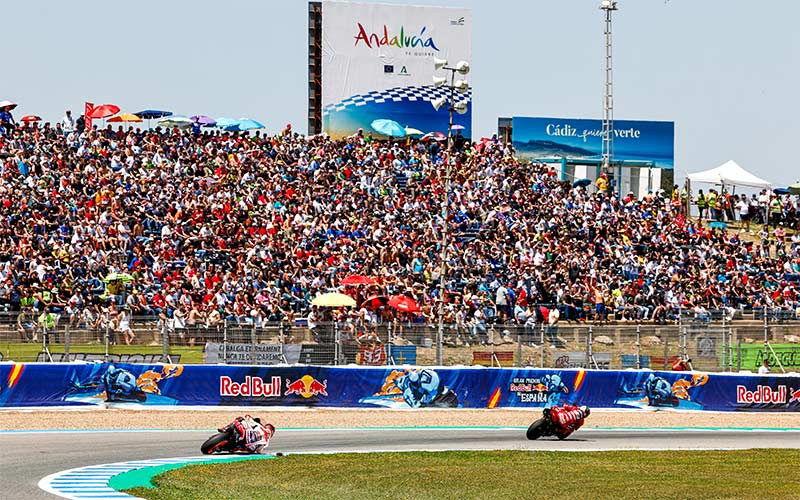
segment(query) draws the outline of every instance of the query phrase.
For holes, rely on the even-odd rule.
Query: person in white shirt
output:
[[[758,370],[758,374],[769,374],[771,370],[770,371],[769,363],[768,359],[764,359],[763,362],[762,366],[760,366]]]
[[[75,131],[75,121],[71,114],[71,110],[66,110],[65,115],[60,122],[64,135],[68,135]]]

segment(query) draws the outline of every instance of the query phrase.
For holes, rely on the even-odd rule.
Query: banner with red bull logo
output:
[[[175,365],[115,363],[2,363],[0,367],[0,407],[73,406],[87,405],[266,406],[371,407],[402,408],[539,408],[565,403],[601,408],[634,408],[694,410],[800,412],[800,375],[752,375],[685,372],[621,371],[570,369],[457,368],[399,367],[251,366]]]

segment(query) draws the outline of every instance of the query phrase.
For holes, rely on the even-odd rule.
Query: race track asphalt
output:
[[[575,451],[641,449],[647,450],[690,449],[800,448],[800,432],[751,430],[610,430],[588,429],[579,431],[566,441],[548,439],[529,441],[525,439],[525,430],[517,428],[389,428],[385,429],[299,430],[279,430],[271,442],[269,453],[424,450],[428,451],[496,449],[531,450],[568,450]],[[200,444],[212,434],[212,430],[170,431],[100,431],[0,432],[0,462],[2,499],[57,499],[37,486],[40,479],[55,472],[83,466],[135,460],[192,456],[199,455]]]

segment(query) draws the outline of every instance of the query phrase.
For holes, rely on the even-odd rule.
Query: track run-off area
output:
[[[583,428],[566,440],[546,439],[531,441],[525,440],[525,427],[471,426],[458,427],[431,426],[423,427],[311,428],[286,428],[278,430],[267,453],[325,453],[395,451],[494,450],[597,451],[618,450],[690,450],[768,448],[800,448],[800,430],[794,427],[774,428]],[[213,433],[213,429],[160,430],[156,429],[97,429],[93,430],[0,430],[0,439],[4,452],[0,456],[6,498],[45,499],[61,496],[67,498],[132,498],[107,487],[108,480],[119,473],[146,467],[163,467],[206,459],[199,456],[199,445]]]

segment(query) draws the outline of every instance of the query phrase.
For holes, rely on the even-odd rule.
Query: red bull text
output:
[[[246,376],[244,382],[234,382],[229,376],[220,376],[220,396],[227,396],[269,397],[281,397],[281,378],[278,376],[274,376],[268,381],[259,377]]]
[[[755,391],[748,390],[746,386],[741,385],[737,385],[737,403],[752,404],[752,403],[763,404],[782,404],[787,402],[787,386],[781,385],[775,390],[768,386],[758,385]]]

